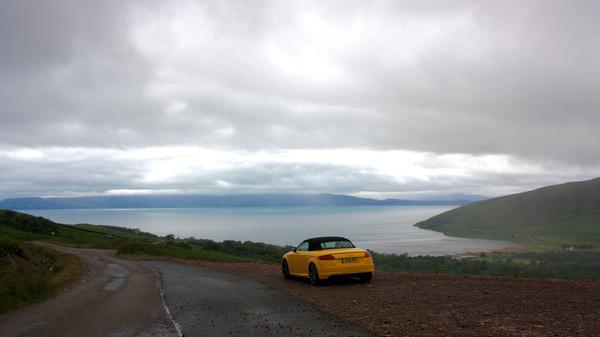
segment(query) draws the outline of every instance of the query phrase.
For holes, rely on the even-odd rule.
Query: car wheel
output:
[[[289,266],[288,265],[287,260],[283,260],[282,265],[282,272],[284,279],[289,280],[291,277],[289,270]]]
[[[320,281],[317,268],[315,264],[311,263],[309,266],[309,280],[312,285],[316,285],[320,284]]]
[[[361,274],[359,277],[360,282],[365,283],[370,282],[373,276],[373,274],[371,273],[363,273],[365,274]]]

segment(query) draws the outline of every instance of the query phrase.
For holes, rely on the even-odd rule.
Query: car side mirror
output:
[[[298,248],[294,248],[293,252],[296,253],[297,249]]]

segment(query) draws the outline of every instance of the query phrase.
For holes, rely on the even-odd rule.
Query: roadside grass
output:
[[[216,262],[245,262],[254,261],[254,260],[237,256],[231,254],[210,250],[204,250],[197,247],[186,247],[180,244],[178,246],[175,242],[172,244],[163,244],[153,245],[149,244],[133,243],[122,247],[117,251],[117,255],[124,257],[151,257],[170,257],[182,259],[198,260]]]
[[[159,239],[159,236],[149,233],[143,232],[138,229],[134,229],[114,226],[110,226],[87,224],[77,224],[72,227],[79,229],[86,230],[92,232],[115,236],[126,239],[141,240],[147,240],[151,241]]]
[[[79,259],[75,256],[58,252],[47,248],[8,238],[4,235],[0,235],[0,313],[16,309],[44,300],[74,280],[82,274],[83,269]]]
[[[117,255],[128,256],[157,256],[173,257],[183,259],[198,260],[216,262],[260,262],[270,264],[279,264],[284,253],[294,249],[289,246],[284,247],[262,243],[246,241],[244,242],[231,240],[227,240],[220,242],[204,239],[197,239],[192,237],[182,239],[171,237],[167,237],[153,243],[154,244],[140,243],[134,243],[124,246],[117,250]]]

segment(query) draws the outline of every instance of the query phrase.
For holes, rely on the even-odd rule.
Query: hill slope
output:
[[[249,261],[279,262],[281,255],[292,248],[252,242],[244,242],[227,240],[222,242],[215,242],[211,240],[190,238],[184,239],[178,239],[172,235],[161,237],[134,229],[119,227],[84,224],[70,225],[59,224],[44,218],[9,210],[0,210],[0,238],[5,237],[11,240],[25,243],[27,241],[44,241],[65,246],[89,248],[115,249],[117,254],[134,255],[164,256],[211,261],[228,261],[232,262]]]
[[[600,245],[600,177],[589,181],[574,182],[544,187],[536,190],[477,202],[448,211],[416,224],[417,227],[443,232],[452,236],[505,240],[522,243],[535,248],[555,248],[565,245]]]
[[[50,296],[59,289],[75,279],[84,271],[77,257],[21,241],[12,239],[0,233],[0,314],[15,309],[40,301]]]

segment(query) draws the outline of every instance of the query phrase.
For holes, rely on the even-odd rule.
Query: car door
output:
[[[306,274],[305,267],[303,266],[303,262],[308,252],[309,243],[305,241],[300,244],[296,249],[289,257],[288,259],[290,272],[293,274]]]
[[[304,276],[308,276],[308,265],[310,258],[313,254],[314,252],[311,251],[310,244],[307,243],[306,249],[303,249],[300,253],[298,257],[298,261],[297,265],[299,269],[298,269],[297,273]]]

